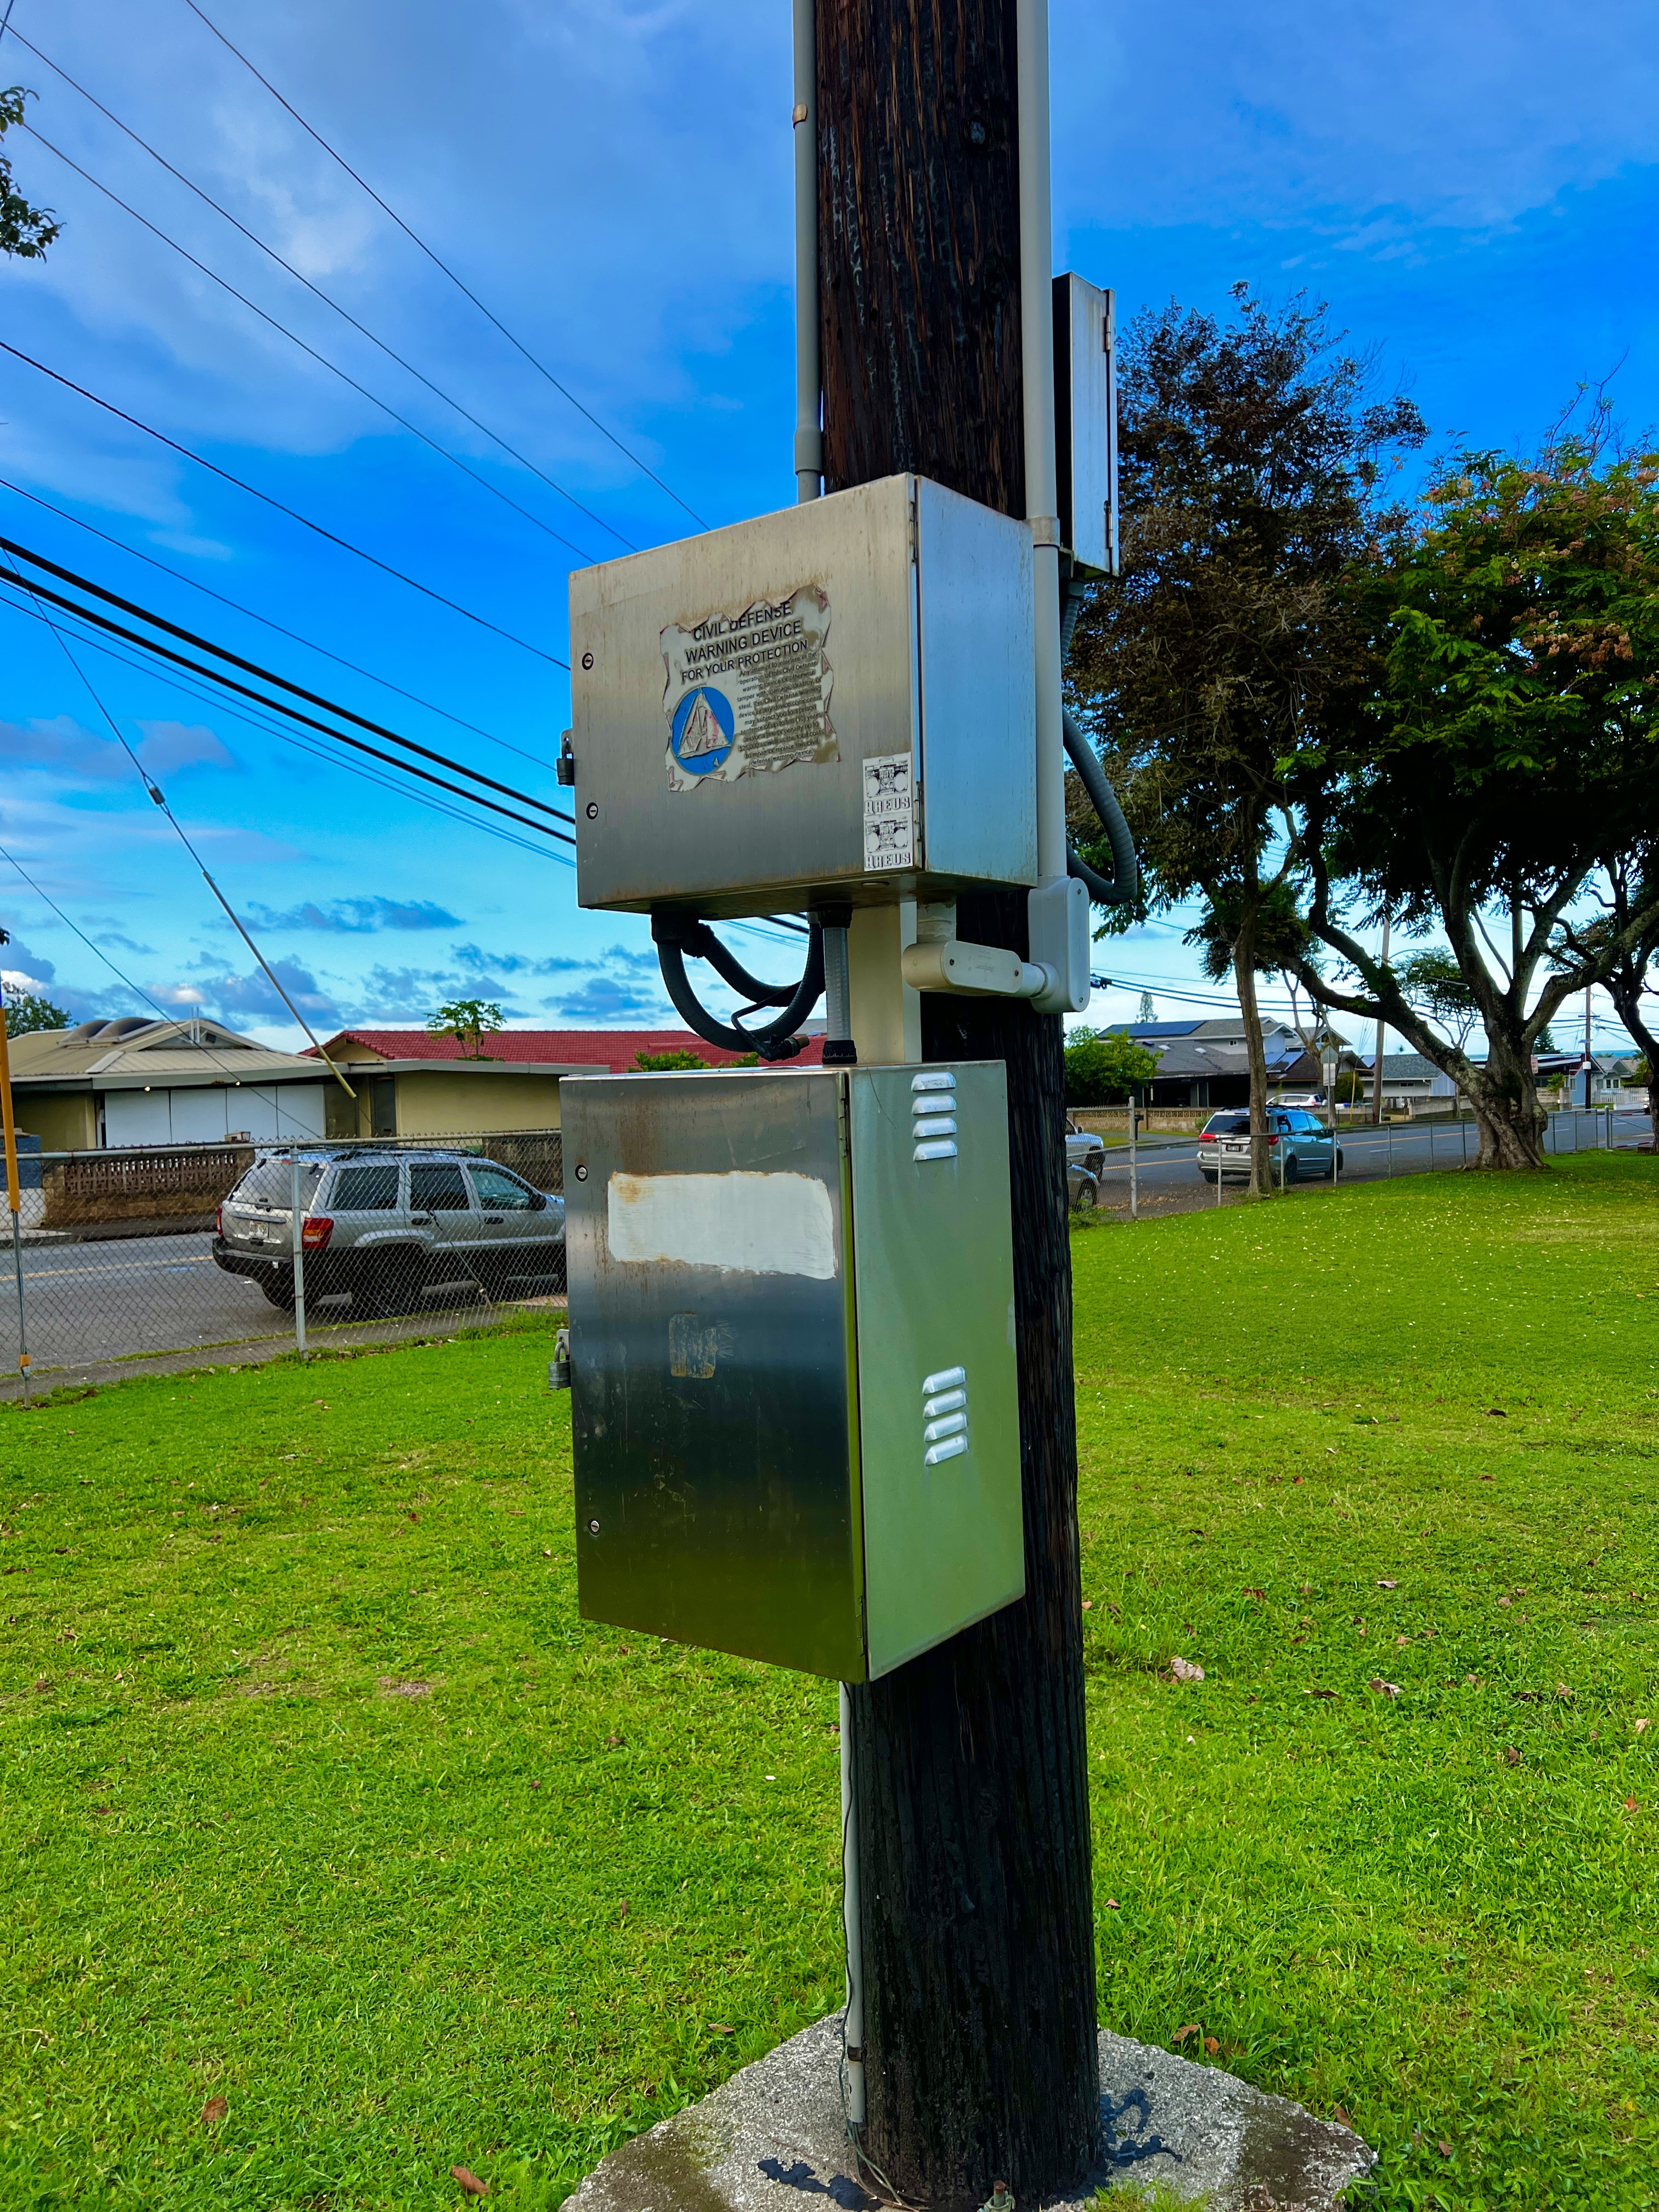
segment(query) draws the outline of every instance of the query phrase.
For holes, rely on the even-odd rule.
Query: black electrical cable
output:
[[[504,784],[464,763],[408,738],[166,619],[1,534],[0,549],[176,638],[401,748],[568,824],[574,817],[513,787]],[[42,588],[45,597],[94,623],[98,617]],[[118,625],[117,632],[149,649],[147,641],[135,640]]]
[[[167,159],[33,43],[14,30],[12,35],[161,167],[302,286],[512,458],[629,550],[636,550],[623,532],[592,510],[430,380],[308,278]]]
[[[564,852],[532,840],[416,790],[386,775],[325,750],[320,744],[260,715],[167,667],[118,649],[106,638],[51,621],[41,607],[9,598],[0,589],[0,604],[51,629],[64,629],[79,644],[123,667],[159,681],[181,695],[199,702],[220,714],[291,748],[341,774],[356,777],[395,797],[544,860],[574,866]],[[12,585],[14,578],[0,573],[0,586]]]
[[[189,252],[180,242],[148,219],[27,123],[31,136],[60,161],[215,284],[406,431],[528,522],[587,563],[596,557],[526,508],[413,422]]]
[[[796,1033],[823,992],[823,934],[816,921],[811,924],[805,970],[795,987],[769,985],[750,975],[702,921],[666,908],[652,913],[652,932],[667,994],[687,1026],[709,1043],[738,1053],[755,1051],[763,1060],[775,1061],[796,1056],[805,1041]],[[750,1001],[729,1024],[720,1021],[701,1005],[685,972],[687,956],[708,961],[734,989],[750,994]],[[781,1006],[784,1011],[771,1023],[752,1030],[743,1027],[740,1017],[763,1006]]]
[[[548,769],[550,763],[380,675],[356,664],[178,569],[1,476],[0,486],[110,545],[265,628],[452,724],[542,769]]]
[[[268,712],[277,713],[331,739],[397,769],[400,773],[447,791],[490,811],[569,845],[575,842],[565,833],[389,755],[278,701],[269,699],[230,677],[178,653],[39,583],[26,580],[14,570],[14,580],[33,597],[47,601],[84,623],[121,638],[143,651],[191,672],[255,703]]]
[[[618,451],[703,528],[708,524],[672,488],[607,428],[545,365],[538,359],[408,223],[262,74],[248,57],[235,46],[193,0],[185,1],[216,38],[238,59],[316,143],[319,145],[528,362]]]
[[[15,347],[0,338],[1,349],[238,489],[424,596],[541,659],[568,672],[569,665],[417,580],[258,489]]]

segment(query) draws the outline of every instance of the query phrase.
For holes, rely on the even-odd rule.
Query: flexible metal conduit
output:
[[[1093,901],[1104,904],[1131,904],[1138,890],[1138,864],[1127,822],[1095,750],[1066,708],[1061,708],[1064,749],[1077,772],[1111,846],[1115,873],[1109,879],[1102,876],[1066,844],[1067,873],[1085,883]],[[1081,591],[1074,583],[1067,586],[1061,623],[1061,659],[1067,655],[1081,605]]]

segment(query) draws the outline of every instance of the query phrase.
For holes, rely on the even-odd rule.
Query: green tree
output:
[[[50,211],[35,208],[15,188],[9,159],[0,151],[0,253],[21,258],[40,258],[60,234],[61,228]],[[9,129],[23,125],[25,102],[34,95],[18,85],[0,92],[0,142]]]
[[[1403,996],[1443,1029],[1451,1031],[1451,1042],[1457,1051],[1462,1052],[1480,1019],[1479,1005],[1455,959],[1447,946],[1434,946],[1411,954],[1391,964]]]
[[[1495,453],[1466,453],[1437,471],[1393,563],[1365,587],[1382,593],[1389,640],[1372,732],[1349,747],[1305,823],[1300,852],[1313,879],[1309,924],[1346,967],[1346,983],[1304,976],[1322,1003],[1395,1027],[1467,1094],[1479,1125],[1482,1167],[1542,1166],[1545,1121],[1530,1062],[1551,1018],[1571,995],[1611,978],[1633,957],[1645,963],[1659,935],[1659,884],[1633,866],[1659,819],[1659,763],[1652,708],[1659,669],[1659,453],[1610,455],[1602,417],[1583,430],[1560,427],[1531,463]],[[1487,1041],[1484,1064],[1452,1043],[1346,924],[1356,902],[1418,929],[1439,925]],[[1572,913],[1622,870],[1633,896],[1600,932],[1573,928]]]
[[[1092,726],[1142,860],[1141,906],[1108,918],[1108,929],[1198,897],[1231,931],[1228,962],[1239,996],[1249,1056],[1252,1132],[1267,1134],[1267,1069],[1255,977],[1273,959],[1261,946],[1299,868],[1292,845],[1301,785],[1326,776],[1334,747],[1358,725],[1378,671],[1373,611],[1352,592],[1352,576],[1399,524],[1385,499],[1391,456],[1425,435],[1418,410],[1403,398],[1372,404],[1369,361],[1344,350],[1323,307],[1300,295],[1275,308],[1237,286],[1229,322],[1171,307],[1131,325],[1120,358],[1122,576],[1096,590],[1074,632],[1069,672],[1080,720]],[[1266,1143],[1255,1146],[1256,1190],[1272,1188]]]
[[[38,1031],[60,1030],[70,1026],[70,1015],[45,997],[6,986],[3,995],[8,1034],[14,1037]]]
[[[1090,1107],[1125,1102],[1130,1091],[1149,1083],[1156,1074],[1159,1056],[1137,1042],[1124,1030],[1099,1031],[1081,1026],[1069,1032],[1065,1047],[1066,1100],[1068,1106]]]
[[[427,1031],[435,1034],[447,1033],[456,1037],[463,1057],[485,1060],[491,1057],[482,1050],[482,1036],[501,1031],[504,1023],[500,1005],[475,999],[464,999],[442,1004],[426,1022]]]
[[[705,1069],[711,1064],[689,1050],[679,1049],[654,1053],[644,1050],[635,1053],[635,1066],[644,1072],[672,1072]]]

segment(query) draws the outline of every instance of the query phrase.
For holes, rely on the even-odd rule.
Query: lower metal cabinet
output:
[[[566,1079],[562,1094],[580,1603],[584,1617],[850,1681],[879,1675],[1022,1595],[1024,1589],[1006,1086],[1001,1062]]]

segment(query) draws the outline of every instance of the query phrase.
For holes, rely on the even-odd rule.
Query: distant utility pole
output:
[[[1382,1111],[1383,1063],[1385,1026],[1380,1013],[1376,1028],[1374,1066],[1372,1085],[1372,1119],[1375,1125],[1381,1126]],[[1385,914],[1383,919],[1381,955],[1381,963],[1386,969],[1389,958],[1390,927],[1390,916]]]
[[[1003,2177],[1027,2205],[1079,2182],[1098,2154],[1096,1986],[1081,1631],[1061,1021],[1017,1000],[925,994],[921,1009],[923,1060],[1002,1060],[1008,1080],[1027,1595],[925,1656],[851,1692],[864,1987],[866,2152],[894,2193],[933,2207],[972,2207]],[[962,0],[942,10],[911,0],[817,0],[815,108],[824,487],[830,493],[909,470],[1017,518],[1027,516],[1028,380],[1051,378],[1045,0]],[[1025,893],[964,894],[957,926],[963,939],[1027,952]],[[1058,622],[1057,525],[1035,515],[1039,629]],[[1022,212],[1018,180],[1022,130],[1041,185]],[[1041,281],[1022,297],[1022,246]]]

